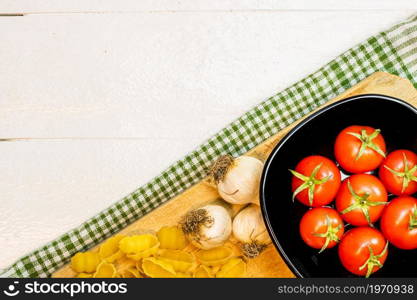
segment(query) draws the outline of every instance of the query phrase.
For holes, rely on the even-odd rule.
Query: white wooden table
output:
[[[0,4],[0,140],[0,242],[1,248],[0,269],[6,267],[22,256],[83,222],[147,181],[253,106],[318,68],[351,46],[409,16],[417,7],[414,0],[342,1],[287,0],[283,1],[204,1],[200,0],[176,1],[62,1],[3,0]]]

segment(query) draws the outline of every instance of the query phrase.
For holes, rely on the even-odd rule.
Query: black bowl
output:
[[[294,169],[297,163],[303,158],[310,155],[322,155],[334,160],[333,147],[336,136],[341,130],[350,125],[365,125],[380,129],[385,139],[388,151],[404,148],[417,152],[417,109],[404,101],[383,95],[370,94],[356,96],[339,101],[318,111],[299,124],[284,137],[274,149],[265,164],[261,180],[260,193],[262,210],[267,227],[276,247],[294,274],[300,277],[355,277],[344,269],[339,260],[336,246],[318,255],[318,250],[308,247],[301,239],[299,232],[299,221],[308,208],[297,201],[291,202],[291,175],[288,169]],[[417,250],[400,250],[390,245],[388,257],[383,268],[371,276],[376,277],[417,277]]]

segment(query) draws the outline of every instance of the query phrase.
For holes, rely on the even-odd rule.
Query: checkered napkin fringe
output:
[[[136,190],[83,224],[37,250],[20,259],[0,275],[4,277],[47,277],[67,262],[72,255],[78,251],[87,250],[177,195],[204,178],[207,169],[217,156],[228,153],[238,157],[284,128],[376,71],[384,71],[408,78],[416,87],[417,63],[417,14],[410,18],[385,31],[373,36],[339,56],[315,72],[256,106],[215,135],[181,160],[175,163],[150,182]]]

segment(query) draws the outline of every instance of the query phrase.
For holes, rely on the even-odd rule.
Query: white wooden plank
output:
[[[1,172],[0,189],[0,241],[2,252],[0,259],[0,269],[5,268],[20,257],[80,224],[149,180],[188,151],[182,140],[174,139],[156,139],[152,140],[69,140],[14,142],[0,142],[0,168]]]
[[[190,138],[204,140],[262,100],[315,70],[346,49],[407,16],[407,12],[395,11],[394,12],[289,12],[191,13],[68,15],[29,16],[17,18],[0,18],[0,33],[2,37],[0,80],[0,138],[27,137],[49,138],[60,137],[101,137],[182,138],[187,144]]]
[[[121,12],[144,11],[186,11],[241,10],[359,10],[403,10],[401,9],[414,10],[417,8],[414,0],[352,0],[348,1],[320,0],[313,1],[309,0],[225,0],[183,0],[179,1],[165,0],[143,0],[139,1],[133,0],[116,1],[110,0],[93,0],[87,1],[83,0],[63,1],[46,0],[42,1],[30,0],[3,0],[1,3],[0,12],[5,13],[46,13],[69,12]]]

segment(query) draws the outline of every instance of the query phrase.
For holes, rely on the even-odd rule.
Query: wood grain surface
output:
[[[184,192],[127,227],[121,231],[121,233],[128,234],[133,232],[151,230],[158,230],[161,226],[176,224],[183,215],[191,208],[218,199],[219,195],[208,179],[208,177]],[[383,72],[376,72],[361,82],[325,104],[318,109],[347,97],[360,94],[374,93],[392,96],[402,99],[417,107],[417,91],[408,80]],[[294,277],[294,275],[287,266],[273,245],[270,245],[260,256],[248,262],[248,266],[247,277],[272,277],[276,278],[287,277]],[[308,116],[308,115],[279,132],[264,142],[247,153],[258,158],[265,160],[275,146],[291,129]],[[53,274],[53,277],[73,277],[75,274],[67,264],[62,268]],[[227,243],[234,247],[233,240]],[[234,251],[238,252],[237,246]],[[239,206],[234,208],[238,210]]]

